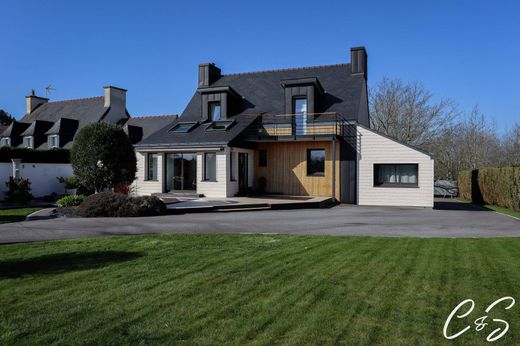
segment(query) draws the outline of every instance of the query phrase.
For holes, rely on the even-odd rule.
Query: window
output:
[[[306,134],[307,130],[307,99],[305,98],[299,97],[294,99],[293,103],[294,107],[294,124],[293,122],[294,130],[294,134],[299,135]]]
[[[211,121],[217,121],[221,119],[221,106],[220,102],[210,102],[209,105],[209,117]]]
[[[259,150],[259,167],[266,167],[267,165],[267,151],[265,150]]]
[[[216,153],[204,153],[204,180],[207,181],[216,181]]]
[[[23,138],[23,146],[26,148],[33,148],[33,137],[31,136],[27,136]]]
[[[307,176],[324,176],[325,170],[325,149],[309,149],[307,152]]]
[[[173,128],[170,129],[170,132],[179,133],[186,133],[190,131],[197,123],[193,122],[188,122],[186,123],[180,123],[176,124]]]
[[[418,187],[418,164],[374,164],[374,186],[379,186],[386,187],[384,186],[399,187]]]
[[[0,146],[4,147],[5,146],[9,146],[11,145],[11,141],[9,137],[5,137],[1,138],[0,142]]]
[[[153,181],[157,181],[158,179],[158,168],[159,154],[153,153],[148,153],[147,156],[147,165],[146,176],[146,180]]]
[[[235,122],[233,121],[214,121],[207,126],[206,131],[219,130],[225,131],[226,130]]]
[[[48,148],[57,148],[59,145],[59,139],[58,135],[49,135],[48,138],[47,145],[48,143]]]
[[[236,181],[236,178],[234,172],[234,154],[235,156],[234,152],[230,152],[230,160],[229,164],[230,172],[229,170],[230,176],[230,181]]]

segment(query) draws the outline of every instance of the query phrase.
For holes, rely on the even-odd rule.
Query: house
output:
[[[126,94],[127,90],[112,86],[105,86],[104,91],[104,96],[60,101],[49,102],[49,99],[37,96],[33,93],[26,97],[26,114],[18,121],[14,121],[0,133],[0,146],[22,147],[36,149],[71,148],[75,136],[82,128],[93,123],[102,122],[107,122],[121,125],[134,143],[141,141],[148,135],[158,130],[178,117],[174,115],[141,117],[131,118],[126,108]]]
[[[179,118],[136,144],[138,171],[134,187],[137,194],[147,195],[157,193],[190,194],[221,198],[254,192],[260,193],[309,196],[329,196],[340,202],[367,205],[407,205],[433,207],[433,159],[429,154],[381,135],[370,129],[367,88],[367,55],[364,47],[351,48],[351,63],[232,74],[223,74],[215,64],[200,64],[198,71],[198,85],[193,96]]]

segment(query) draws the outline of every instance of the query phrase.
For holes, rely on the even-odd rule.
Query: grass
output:
[[[500,213],[504,214],[518,218],[520,218],[520,211],[516,211],[506,208],[496,206],[492,205],[484,205],[484,207]]]
[[[36,207],[32,207],[30,208],[20,208],[4,209],[0,209],[0,224],[5,223],[16,222],[25,220],[25,217],[30,214],[43,208]]]
[[[419,344],[434,345],[445,344],[442,334],[443,324],[453,308],[464,299],[472,298],[477,303],[474,312],[468,317],[453,324],[454,333],[481,316],[490,303],[503,296],[520,297],[520,239],[436,239],[250,235],[147,235],[141,236],[109,237],[0,246],[0,342],[6,345],[23,344],[253,344],[315,344],[404,345]],[[489,313],[488,327],[479,332],[472,330],[455,340],[454,344],[484,344],[486,336],[499,325],[490,318],[506,319],[512,327],[496,344],[520,344],[520,305],[506,311],[499,305]]]

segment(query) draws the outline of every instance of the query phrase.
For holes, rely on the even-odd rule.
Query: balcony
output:
[[[329,112],[325,113],[291,114],[262,115],[246,130],[245,135],[247,140],[256,141],[283,140],[303,140],[326,139],[337,137],[346,137],[351,130],[352,125],[339,114],[334,112]]]

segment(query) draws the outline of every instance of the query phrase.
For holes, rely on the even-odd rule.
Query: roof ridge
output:
[[[265,70],[257,71],[245,72],[222,74],[222,76],[227,76],[244,75],[261,73],[280,72],[290,71],[297,70],[305,70],[319,68],[335,67],[342,66],[346,66],[351,64],[349,63],[339,63],[339,64],[317,65],[313,66],[309,66],[290,68],[277,69]]]
[[[128,119],[144,118],[161,117],[169,117],[178,116],[178,114],[164,114],[162,115],[153,115],[137,116],[133,116]]]
[[[76,99],[62,100],[49,102],[46,104],[55,103],[72,102],[85,100],[100,99],[105,97],[103,96],[98,96],[94,97],[89,97]]]

